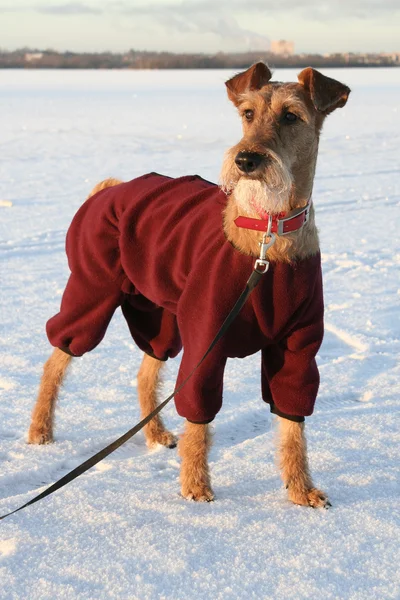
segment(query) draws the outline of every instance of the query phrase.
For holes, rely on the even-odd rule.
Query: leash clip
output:
[[[254,270],[261,274],[265,274],[268,270],[269,266],[269,262],[266,258],[267,252],[270,247],[275,243],[276,239],[275,234],[268,231],[264,233],[262,240],[259,244],[260,244],[260,254],[259,258],[255,261]],[[267,244],[266,241],[267,237],[270,237],[270,240]]]

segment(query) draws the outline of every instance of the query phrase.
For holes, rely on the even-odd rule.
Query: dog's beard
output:
[[[245,178],[241,178],[236,185],[234,191],[234,196],[237,204],[247,215],[255,215],[262,218],[266,218],[266,215],[280,213],[288,210],[288,204],[289,194],[278,189],[269,187],[264,181],[254,180]]]
[[[293,182],[291,173],[279,157],[271,151],[268,152],[270,160],[263,179],[252,179],[246,176],[241,176],[236,166],[232,169],[223,168],[221,175],[221,186],[227,194],[233,192],[236,203],[245,214],[250,215],[254,215],[263,218],[268,214],[275,214],[290,210],[290,199]]]

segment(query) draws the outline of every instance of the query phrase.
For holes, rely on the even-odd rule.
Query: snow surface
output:
[[[226,375],[224,405],[215,422],[215,441],[210,458],[216,501],[208,505],[188,502],[179,497],[177,450],[147,450],[142,433],[95,468],[56,494],[0,523],[0,597],[7,599],[242,599],[306,600],[316,597],[355,600],[400,598],[399,440],[400,344],[399,215],[400,69],[326,71],[353,88],[348,106],[329,117],[322,137],[314,196],[322,245],[326,306],[326,337],[319,356],[322,382],[315,414],[307,420],[310,462],[316,483],[328,492],[334,508],[327,511],[294,506],[287,501],[274,461],[274,423],[260,397],[259,357],[230,361]],[[55,444],[42,447],[26,445],[26,433],[43,362],[49,355],[44,322],[57,311],[68,272],[64,251],[64,234],[73,215],[95,183],[109,175],[129,179],[151,170],[175,176],[197,173],[210,180],[217,180],[224,150],[240,138],[239,120],[226,98],[223,83],[232,73],[221,71],[105,71],[0,71],[0,250],[1,278],[0,387],[2,400],[0,411],[0,514],[16,508],[139,421],[135,380],[140,358],[119,315],[115,316],[103,345],[74,364],[60,400]],[[163,395],[172,391],[178,364],[168,364],[164,378]],[[166,423],[176,432],[183,430],[172,404],[165,412]],[[275,73],[277,79],[294,80],[294,70]]]

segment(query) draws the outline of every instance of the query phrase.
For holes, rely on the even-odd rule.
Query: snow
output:
[[[147,450],[142,433],[68,487],[0,523],[0,598],[9,599],[225,599],[308,600],[316,595],[349,600],[400,599],[399,433],[400,351],[399,215],[400,69],[325,71],[353,88],[348,105],[328,118],[322,137],[314,194],[322,246],[326,308],[326,336],[318,358],[322,382],[314,416],[306,420],[310,461],[315,482],[329,493],[333,509],[317,511],[289,504],[274,462],[274,423],[260,398],[259,357],[230,361],[226,375],[224,405],[215,422],[215,437],[210,459],[216,502],[207,505],[188,502],[179,497],[179,460],[176,450]],[[73,215],[95,183],[108,175],[128,179],[152,170],[174,176],[197,173],[210,180],[217,180],[224,150],[240,138],[240,123],[225,96],[223,81],[232,74],[222,71],[80,71],[0,71],[0,127],[1,131],[0,200],[1,327],[0,332],[0,514],[15,509],[139,421],[135,377],[141,358],[117,314],[101,347],[74,364],[58,404],[56,444],[41,447],[26,445],[26,433],[43,362],[50,355],[43,324],[57,310],[68,272],[64,251],[64,234]],[[173,389],[177,363],[167,364],[162,392],[164,397]],[[182,423],[171,404],[165,411],[165,421],[174,432],[182,431]],[[276,72],[276,79],[295,80],[295,71]]]

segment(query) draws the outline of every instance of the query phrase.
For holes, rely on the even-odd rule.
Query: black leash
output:
[[[255,268],[247,282],[245,287],[232,309],[226,318],[211,344],[199,362],[177,389],[176,389],[153,411],[135,426],[120,437],[54,483],[41,493],[20,507],[0,517],[1,520],[35,503],[63,487],[75,479],[108,456],[141,430],[152,418],[158,414],[183,387],[202,363],[225,333],[241,310],[249,296],[259,282],[262,276],[268,269],[268,261],[265,260],[265,255],[266,249],[262,248],[263,255],[256,261]],[[265,243],[261,246],[267,246]]]

